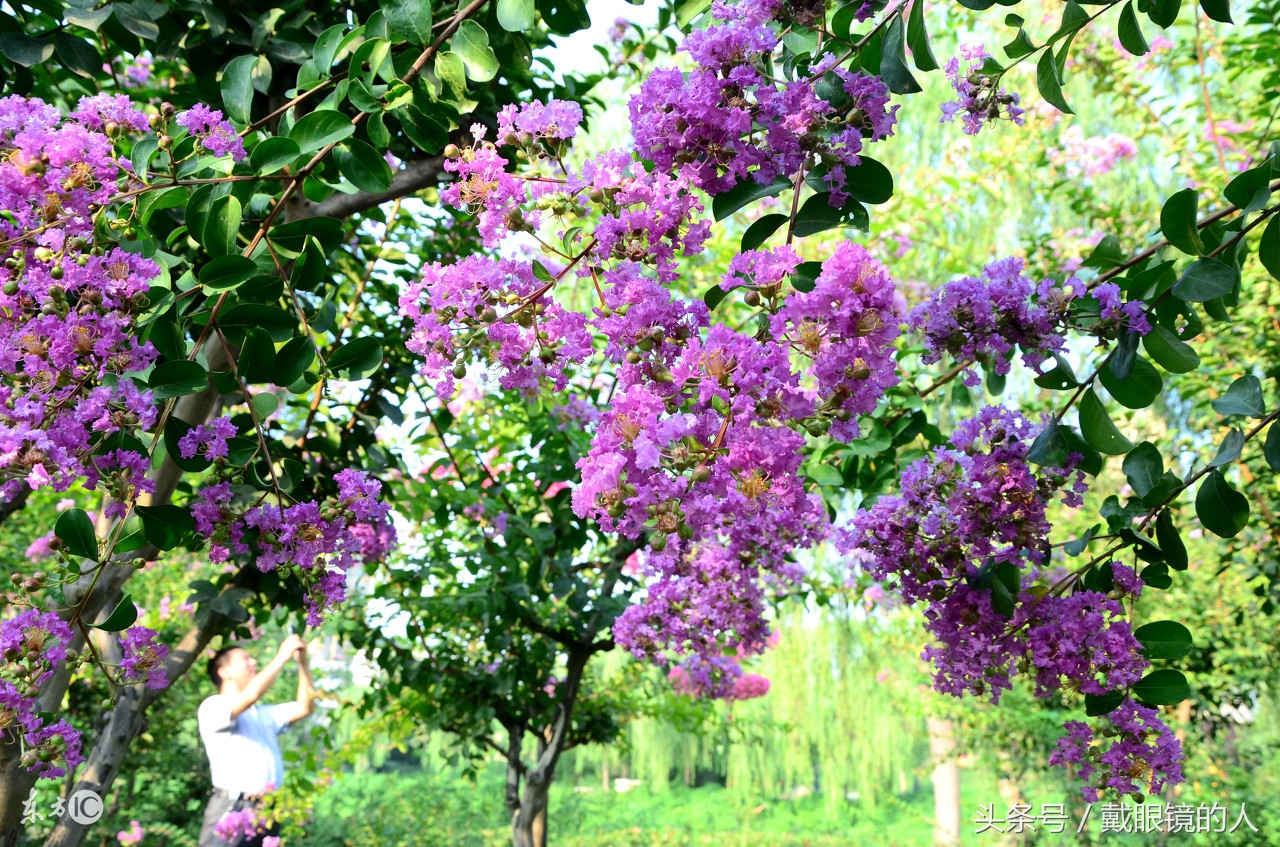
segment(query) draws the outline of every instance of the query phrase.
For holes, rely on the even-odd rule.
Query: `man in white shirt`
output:
[[[270,663],[262,669],[245,649],[235,646],[222,648],[209,662],[208,673],[220,692],[203,700],[198,711],[199,731],[210,761],[214,790],[205,813],[198,847],[250,847],[261,844],[268,832],[253,824],[253,813],[263,796],[281,785],[285,770],[277,737],[286,727],[310,714],[316,694],[307,663],[306,643],[296,634],[284,639]],[[298,688],[296,701],[272,705],[258,704],[290,659],[298,661]]]

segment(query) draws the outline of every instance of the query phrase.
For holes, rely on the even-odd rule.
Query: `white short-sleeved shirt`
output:
[[[232,696],[219,694],[205,698],[198,710],[199,731],[210,761],[213,787],[235,793],[253,795],[281,785],[284,777],[284,766],[277,737],[288,725],[288,718],[296,713],[296,704],[289,703],[265,706],[254,704],[234,718],[230,717]]]

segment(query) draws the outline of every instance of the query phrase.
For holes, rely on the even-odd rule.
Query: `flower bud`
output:
[[[755,290],[748,290],[744,296],[744,301],[748,306],[757,307],[761,304],[761,298],[759,292]]]
[[[638,364],[642,359],[641,354],[633,349],[626,354],[626,361],[632,364]]]
[[[457,159],[461,156],[461,152],[457,145],[450,143],[444,149],[443,154],[445,158],[453,160]]]
[[[176,112],[175,108],[170,102],[163,102],[160,108],[161,114],[166,120],[173,118]]]
[[[461,379],[465,378],[467,371],[466,366],[462,364],[457,364],[453,369],[454,378]]]

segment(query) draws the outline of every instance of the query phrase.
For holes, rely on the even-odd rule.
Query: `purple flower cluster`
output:
[[[938,122],[953,122],[958,115],[962,120],[965,134],[977,135],[986,123],[1002,119],[1011,121],[1020,126],[1025,122],[1019,96],[999,86],[1000,75],[988,75],[981,70],[985,62],[990,56],[981,45],[961,45],[961,55],[948,61],[945,71],[957,95],[957,100],[941,104],[943,115]],[[961,58],[966,62],[962,73]]]
[[[260,818],[254,808],[245,808],[228,811],[219,819],[214,828],[214,834],[219,838],[232,843],[239,843],[247,839],[251,839],[265,831],[267,823],[265,819]]]
[[[42,715],[36,699],[40,694],[42,685],[51,677],[56,666],[67,658],[67,648],[73,637],[70,627],[55,614],[31,609],[0,622],[0,732],[11,742],[20,737],[23,749],[20,764],[44,777],[59,777],[82,762],[80,734],[64,720],[49,723]]]
[[[8,212],[0,224],[0,237],[14,245],[0,270],[0,500],[11,500],[23,485],[67,490],[78,477],[88,477],[91,486],[104,479],[112,497],[145,489],[143,456],[122,452],[91,458],[93,447],[110,434],[153,425],[155,412],[150,393],[139,390],[124,373],[145,370],[157,356],[149,343],[138,343],[133,320],[146,303],[144,295],[159,269],[152,261],[121,250],[93,251],[93,211],[108,204],[115,191],[131,177],[128,165],[116,159],[111,141],[102,128],[129,130],[146,127],[142,115],[121,96],[98,95],[82,99],[73,121],[63,121],[57,111],[38,101],[11,96],[0,100],[0,203]]]
[[[221,157],[230,156],[236,163],[247,156],[242,140],[231,123],[223,119],[223,113],[219,110],[213,110],[202,104],[197,104],[177,118],[176,123],[190,132],[208,152],[215,156]]]
[[[899,382],[893,359],[893,343],[899,334],[896,286],[882,264],[859,245],[843,241],[823,265],[812,292],[791,294],[771,320],[771,331],[778,340],[812,362],[811,372],[816,381],[832,439],[850,443],[860,433],[856,415],[872,413],[884,392]]]
[[[964,277],[947,283],[935,291],[929,300],[916,306],[908,316],[909,328],[923,334],[926,350],[922,358],[926,364],[940,361],[945,354],[959,361],[969,361],[987,365],[999,374],[1008,374],[1014,346],[1021,347],[1024,364],[1035,369],[1054,353],[1064,349],[1066,325],[1072,302],[1085,293],[1084,286],[1073,277],[1060,285],[1046,278],[1036,289],[1023,273],[1022,259],[1010,257],[987,264],[981,277]],[[981,377],[974,368],[967,368],[965,385],[976,385]]]
[[[1105,717],[1111,729],[1099,733],[1081,721],[1066,721],[1067,735],[1060,739],[1049,760],[1050,764],[1077,768],[1079,777],[1085,784],[1080,790],[1086,802],[1098,802],[1103,791],[1112,790],[1123,796],[1133,796],[1137,799],[1147,794],[1160,794],[1167,785],[1182,782],[1181,763],[1184,757],[1180,742],[1160,719],[1156,711],[1125,698],[1120,705]]]
[[[1062,133],[1062,147],[1048,149],[1047,156],[1053,164],[1064,169],[1069,177],[1094,177],[1109,173],[1122,161],[1132,160],[1137,154],[1137,145],[1130,137],[1116,133],[1085,138],[1080,127],[1074,124]]]
[[[229,482],[216,483],[201,489],[190,508],[197,532],[211,541],[210,558],[213,562],[226,561],[230,556],[254,554],[257,567],[264,571],[295,567],[307,588],[306,602],[309,625],[320,625],[327,610],[346,600],[347,571],[354,565],[386,554],[395,544],[395,532],[389,521],[390,506],[380,501],[381,483],[354,469],[345,469],[335,476],[339,494],[324,504],[312,500],[287,506],[263,502],[245,509],[235,506],[235,495]]]
[[[195,426],[178,440],[179,451],[183,459],[194,459],[198,454],[209,460],[226,459],[228,452],[228,439],[236,437],[237,429],[228,416],[222,416],[208,423]]]
[[[424,268],[422,278],[409,286],[400,299],[401,314],[411,317],[415,328],[407,344],[409,350],[425,357],[419,372],[434,380],[439,397],[452,398],[456,379],[465,372],[465,361],[474,352],[482,352],[485,358],[502,368],[501,387],[533,391],[542,380],[561,390],[567,385],[566,369],[584,360],[592,351],[586,316],[563,308],[549,296],[550,286],[536,279],[531,263],[471,256],[452,266],[434,263]]]
[[[898,495],[886,497],[856,515],[844,547],[861,550],[862,565],[880,582],[893,578],[905,601],[912,603],[937,599],[953,590],[958,582],[988,561],[1039,564],[1044,562],[1043,544],[1051,528],[1045,511],[1051,497],[1060,490],[1068,505],[1078,505],[1084,485],[1082,475],[1042,469],[1038,475],[1025,459],[1039,428],[1011,409],[989,406],[958,427],[949,447],[937,447],[930,456],[916,460],[902,473]]]
[[[1141,300],[1122,301],[1122,293],[1117,283],[1106,282],[1093,288],[1091,294],[1099,302],[1099,322],[1089,329],[1101,338],[1110,339],[1119,336],[1122,332],[1147,335],[1152,329],[1145,311],[1147,305]]]
[[[169,683],[165,664],[169,651],[168,647],[159,641],[157,632],[144,626],[134,626],[125,631],[119,638],[123,656],[119,666],[124,679],[145,682],[148,689],[158,690],[166,688]]]
[[[746,178],[765,185],[780,176],[791,177],[811,157],[818,156],[827,164],[832,206],[845,203],[844,167],[858,165],[865,141],[877,141],[893,134],[897,107],[888,108],[889,91],[881,79],[836,68],[834,56],[826,55],[796,79],[778,83],[770,74],[770,60],[781,40],[770,22],[781,6],[776,0],[745,0],[712,3],[713,24],[691,33],[681,48],[696,64],[688,75],[675,68],[653,70],[629,104],[636,149],[663,171],[673,171],[711,195],[727,191]],[[819,85],[827,82],[827,97],[818,95]]]

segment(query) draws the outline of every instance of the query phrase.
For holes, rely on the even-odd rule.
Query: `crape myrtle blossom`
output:
[[[997,702],[1019,672],[1034,678],[1036,696],[1048,697],[1063,689],[1096,695],[1124,689],[1141,679],[1148,666],[1119,601],[1101,592],[1082,590],[1063,595],[1044,586],[1032,591],[1031,583],[1046,565],[1050,525],[1045,512],[1051,499],[1060,496],[1066,506],[1080,506],[1084,475],[1068,468],[1032,468],[1025,458],[1040,429],[1016,413],[999,407],[988,407],[958,427],[950,444],[911,464],[902,476],[899,496],[885,497],[856,515],[850,527],[837,536],[846,553],[856,552],[861,565],[877,578],[893,585],[908,603],[925,602],[926,628],[935,639],[922,656],[934,666],[936,689],[956,696],[970,693]],[[1137,597],[1143,584],[1129,567],[1117,562],[1111,565],[1117,595]],[[1002,580],[1006,603],[998,610],[993,599]],[[1015,574],[1014,588],[1008,588],[1009,573]],[[1178,746],[1171,737],[1161,747]]]
[[[119,637],[123,655],[120,665],[120,670],[125,680],[145,681],[147,688],[157,690],[165,689],[169,683],[164,663],[168,656],[168,647],[158,641],[158,634],[153,630],[144,626],[132,626]]]
[[[649,74],[629,104],[637,151],[662,170],[676,173],[712,195],[728,191],[747,178],[764,185],[779,177],[790,177],[811,157],[819,157],[824,165],[833,206],[845,204],[845,167],[858,165],[865,141],[878,141],[892,134],[897,107],[888,108],[889,91],[881,79],[836,67],[835,56],[827,54],[794,80],[778,83],[767,75],[766,63],[780,44],[780,26],[774,20],[784,6],[773,0],[748,0],[739,3],[713,2],[711,25],[690,33],[681,48],[697,65],[688,75],[675,68],[658,69]]]
[[[320,625],[326,612],[346,599],[347,572],[352,566],[384,555],[395,545],[395,531],[389,520],[390,507],[378,499],[383,484],[360,471],[345,469],[335,476],[339,494],[330,500],[298,502],[283,507],[275,502],[261,502],[244,507],[236,504],[236,493],[228,481],[202,487],[190,507],[196,531],[210,541],[210,560],[216,563],[226,561],[233,555],[254,555],[254,562],[263,572],[286,568],[295,571],[308,589],[304,600],[310,625]]]
[[[921,359],[926,363],[938,362],[947,354],[957,361],[970,361],[987,366],[997,374],[1008,374],[1015,348],[1020,349],[1023,364],[1035,370],[1051,356],[1064,350],[1067,330],[1074,318],[1095,318],[1086,330],[1102,339],[1113,339],[1123,333],[1147,334],[1151,328],[1145,313],[1146,304],[1139,300],[1123,302],[1118,284],[1107,282],[1095,287],[1091,292],[1074,276],[1061,283],[1047,278],[1034,286],[1024,273],[1022,259],[1011,257],[987,264],[981,277],[965,277],[948,282],[935,291],[929,300],[916,306],[907,317],[910,328],[924,336],[925,352]],[[964,384],[976,386],[982,377],[974,367],[965,368]]]
[[[1067,736],[1060,739],[1049,759],[1050,764],[1075,768],[1082,782],[1081,795],[1088,802],[1097,802],[1104,791],[1110,790],[1139,799],[1147,793],[1160,794],[1166,786],[1183,781],[1181,762],[1185,758],[1178,739],[1161,720],[1155,710],[1125,698],[1117,708],[1104,717],[1110,728],[1100,733],[1081,721],[1066,721]]]
[[[22,766],[44,777],[60,777],[83,761],[80,733],[64,720],[49,721],[35,700],[58,664],[67,659],[67,648],[73,637],[69,625],[55,614],[29,609],[0,622],[0,735],[8,744],[20,740],[23,751],[20,760]]]
[[[942,116],[938,122],[951,122],[960,117],[964,125],[964,132],[969,135],[977,135],[986,123],[1008,119],[1020,127],[1025,122],[1019,96],[999,86],[1000,76],[982,73],[983,64],[992,56],[981,45],[961,44],[960,56],[951,58],[945,66],[945,72],[957,95],[957,100],[941,104]]]
[[[152,427],[157,417],[151,392],[140,389],[126,373],[146,371],[158,356],[151,343],[138,341],[136,318],[148,307],[147,292],[160,271],[153,260],[106,244],[95,248],[95,220],[120,190],[138,186],[127,159],[118,158],[112,140],[126,133],[147,131],[148,117],[124,95],[99,94],[83,97],[67,119],[42,101],[15,96],[0,98],[0,230],[0,239],[12,245],[0,271],[0,501],[9,502],[24,487],[66,490],[80,478],[118,502],[108,508],[113,516],[121,515],[131,497],[152,487],[145,477],[148,459],[119,440],[109,448],[107,438]]]
[[[246,154],[242,141],[234,127],[230,122],[223,119],[223,113],[219,110],[213,110],[202,104],[197,104],[176,118],[177,124],[190,132],[210,154],[221,157],[230,156],[235,163],[245,158]]]

